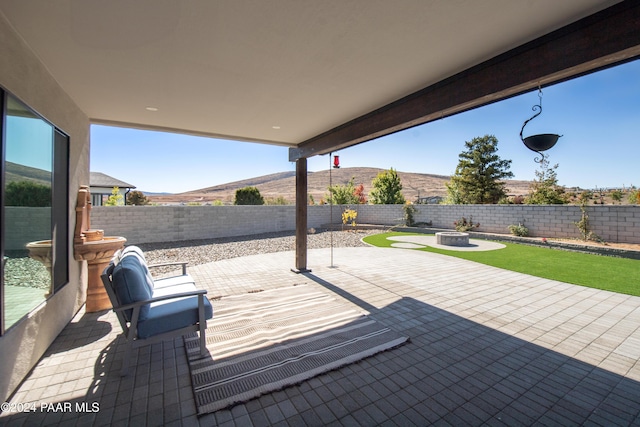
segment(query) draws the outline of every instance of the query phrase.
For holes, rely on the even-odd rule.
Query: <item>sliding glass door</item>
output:
[[[2,333],[28,314],[68,281],[67,267],[68,227],[68,137],[9,94],[3,92],[2,143],[2,280],[1,293]]]

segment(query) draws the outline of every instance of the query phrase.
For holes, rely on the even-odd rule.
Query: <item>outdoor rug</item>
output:
[[[307,285],[288,287],[211,300],[215,316],[209,321],[206,338],[210,357],[199,358],[198,336],[185,337],[185,342],[198,414],[213,412],[301,382],[328,371],[333,370],[375,354],[404,344],[409,339],[381,325],[346,302],[331,294]]]

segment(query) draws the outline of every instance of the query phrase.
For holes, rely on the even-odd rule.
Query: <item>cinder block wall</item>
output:
[[[581,220],[582,214],[579,206],[567,205],[417,205],[418,212],[415,220],[425,222],[432,221],[433,227],[444,228],[453,228],[453,222],[464,217],[480,224],[479,231],[508,234],[508,225],[522,223],[529,229],[530,236],[539,237],[557,237],[580,238],[580,232],[575,223]],[[640,243],[640,206],[613,206],[589,206],[585,209],[589,219],[590,229],[604,240],[609,242],[630,243]]]
[[[130,244],[176,241],[257,234],[262,233],[295,230],[295,207],[291,206],[122,206],[120,207],[93,207],[91,217],[91,227],[105,230],[106,235],[125,236]]]
[[[12,225],[5,229],[5,250],[25,250],[27,243],[42,240],[51,240],[51,207],[19,207],[7,206],[5,209],[5,223]]]
[[[295,206],[125,206],[121,207],[94,207],[92,211],[92,228],[104,229],[106,234],[126,237],[131,244],[228,237],[295,230]],[[420,222],[431,222],[434,228],[453,229],[453,222],[463,217],[481,224],[477,231],[493,233],[509,234],[508,225],[523,222],[533,237],[559,237],[580,238],[579,231],[575,224],[582,217],[579,206],[557,205],[416,205],[415,221]],[[640,206],[588,206],[587,212],[592,230],[607,242],[640,243]],[[357,223],[390,226],[404,223],[402,205],[355,205],[350,207],[358,212]],[[340,225],[342,212],[345,206],[323,206],[308,206],[308,228],[319,228],[331,223]]]

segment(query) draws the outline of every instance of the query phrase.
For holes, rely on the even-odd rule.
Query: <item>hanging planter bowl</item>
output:
[[[553,147],[557,142],[561,135],[553,134],[539,134],[535,135],[529,136],[523,139],[525,146],[531,150],[539,153],[547,150]]]
[[[540,154],[541,158],[536,158],[533,160],[541,164],[544,160],[545,156],[542,152],[552,148],[557,142],[561,135],[553,134],[540,134],[529,136],[525,138],[523,136],[523,132],[526,125],[532,120],[541,114],[542,110],[542,91],[540,87],[538,95],[539,99],[539,104],[532,107],[532,111],[537,111],[533,116],[524,122],[520,132],[520,137],[525,146],[536,153]]]

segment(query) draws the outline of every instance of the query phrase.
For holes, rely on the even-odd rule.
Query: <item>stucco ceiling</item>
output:
[[[66,91],[94,123],[164,130],[293,146],[416,91],[609,6],[618,1],[582,0],[227,0],[1,0],[0,11]]]

